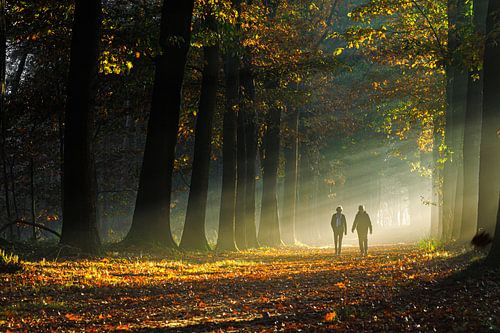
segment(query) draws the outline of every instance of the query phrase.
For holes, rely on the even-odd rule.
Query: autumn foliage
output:
[[[335,257],[330,249],[265,249],[227,254],[161,254],[161,258],[119,255],[111,252],[107,258],[90,260],[46,260],[26,262],[26,270],[14,275],[0,275],[0,332],[51,332],[150,331],[154,329],[163,332],[232,332],[239,331],[258,332],[291,331],[422,331],[462,329],[466,331],[479,331],[498,328],[500,303],[498,272],[485,270],[474,265],[475,254],[464,255],[453,251],[439,251],[429,252],[414,246],[374,247],[369,256],[359,257],[355,248],[347,248],[343,256]]]

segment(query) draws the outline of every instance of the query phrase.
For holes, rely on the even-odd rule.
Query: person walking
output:
[[[361,255],[367,255],[368,244],[368,240],[367,236],[369,231],[372,235],[372,226],[370,218],[368,214],[367,214],[363,205],[358,206],[358,212],[355,218],[352,228],[353,234],[355,229],[357,231]]]
[[[347,225],[345,216],[342,212],[342,207],[338,206],[336,209],[336,213],[332,215],[331,224],[331,228],[332,226],[334,236],[335,252],[336,255],[340,255],[342,243],[343,235],[347,235]]]

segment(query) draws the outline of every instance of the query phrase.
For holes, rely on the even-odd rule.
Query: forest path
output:
[[[331,249],[267,249],[221,254],[186,254],[170,260],[107,258],[95,260],[27,262],[25,271],[12,275],[0,274],[0,332],[28,332],[73,331],[79,332],[130,331],[134,332],[289,331],[385,331],[479,331],[500,329],[500,276],[498,271],[490,271],[475,264],[478,254],[441,251],[429,252],[411,244],[390,246],[370,247],[368,257],[359,257],[357,248],[347,248],[341,256],[334,256]]]

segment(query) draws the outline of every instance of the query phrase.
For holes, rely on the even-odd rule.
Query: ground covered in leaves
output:
[[[331,331],[363,331],[367,332],[408,331],[471,332],[500,330],[500,279],[498,270],[489,270],[478,264],[478,255],[472,252],[446,251],[426,251],[416,246],[401,245],[370,248],[371,253],[365,257],[359,256],[356,248],[346,249],[342,256],[334,256],[331,249],[267,249],[225,254],[175,254],[166,259],[127,256],[111,252],[106,258],[90,260],[46,260],[26,262],[24,271],[14,274],[0,274],[0,332],[92,332],[115,331],[150,332],[204,332]]]

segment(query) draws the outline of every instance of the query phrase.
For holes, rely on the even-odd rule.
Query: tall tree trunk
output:
[[[75,5],[70,67],[69,73],[65,123],[64,182],[63,227],[62,225],[61,243],[77,247],[85,251],[94,253],[99,251],[100,243],[97,226],[96,207],[96,190],[94,156],[93,152],[94,104],[98,64],[98,51],[102,13],[100,0],[76,0]]]
[[[250,59],[248,54],[245,53],[240,73],[240,77],[242,92],[242,108],[244,108],[246,122],[245,123],[246,165],[245,190],[245,237],[247,248],[255,248],[259,246],[257,238],[255,215],[255,208],[256,202],[255,196],[256,186],[255,182],[256,174],[257,150],[257,115],[255,111],[255,89],[253,75],[250,66]]]
[[[16,95],[19,89],[21,79],[26,65],[28,53],[24,53],[21,57],[14,78],[12,82],[12,87],[11,91],[12,95]]]
[[[246,137],[245,133],[246,129],[246,119],[245,108],[240,106],[237,118],[237,176],[236,199],[235,224],[235,238],[237,249],[247,249],[246,232],[246,186],[247,168]]]
[[[500,46],[497,41],[487,40],[486,45],[484,59],[484,90],[481,135],[480,154],[479,189],[478,216],[478,227],[492,234],[495,228],[496,214],[498,207],[497,197],[500,189],[500,141],[499,137],[500,111],[500,61]],[[498,12],[500,9],[500,1],[496,1],[490,0],[489,3],[486,27],[487,36],[499,25]],[[497,237],[494,241],[498,243],[499,239]]]
[[[290,112],[288,116],[289,143],[284,148],[285,168],[284,201],[284,212],[282,220],[283,229],[282,232],[282,237],[285,244],[292,245],[296,243],[296,235],[295,231],[296,213],[297,193],[298,171],[298,136],[299,114],[297,108],[289,108]]]
[[[162,51],[156,60],[155,76],[145,149],[140,177],[135,209],[131,228],[125,239],[125,243],[132,244],[154,243],[167,247],[177,247],[172,237],[170,223],[170,211],[173,167],[175,159],[175,148],[177,139],[184,73],[191,36],[191,24],[194,4],[194,0],[164,0],[162,10],[159,43]]]
[[[311,202],[312,204],[311,195],[312,183],[313,175],[311,169],[309,152],[305,149],[307,149],[303,143],[300,148],[299,169],[299,176],[298,197],[296,229],[298,233],[297,237],[299,242],[304,243],[309,242],[313,238],[312,231],[310,227],[311,219]]]
[[[226,102],[223,120],[223,169],[222,188],[217,249],[218,251],[232,251],[237,250],[235,239],[235,221],[237,174],[237,117],[239,105],[239,87],[238,58],[233,55],[226,55],[224,67],[225,75],[225,86]]]
[[[202,75],[201,95],[198,110],[198,114],[196,122],[194,152],[191,182],[184,228],[180,245],[183,249],[208,250],[209,248],[205,232],[205,223],[209,176],[213,116],[215,111],[218,79],[219,61],[219,52],[217,46],[206,46],[204,49],[204,67]]]
[[[34,183],[35,173],[34,158],[35,157],[31,156],[30,161],[30,186],[31,212],[31,219],[34,224],[37,223],[36,218],[36,210],[35,189],[35,185]],[[33,224],[32,233],[32,240],[36,242],[36,229],[34,225]]]
[[[6,137],[7,124],[6,123],[7,119],[5,107],[6,81],[6,48],[7,44],[6,35],[6,7],[5,9],[6,1],[4,0],[0,0],[0,104],[1,138],[0,151],[2,163],[2,168],[6,209],[7,219],[6,223],[12,222],[11,217],[9,190],[9,182],[7,170]],[[10,237],[12,237],[13,230],[11,226],[10,231]]]
[[[463,22],[463,0],[448,0],[447,11],[448,9],[448,54],[450,58],[449,62],[446,67],[447,87],[446,86],[447,101],[445,139],[446,144],[451,153],[448,158],[444,166],[443,177],[443,238],[446,240],[456,235],[458,230],[457,223],[461,222],[461,211],[463,183],[462,182],[462,156],[463,132],[465,117],[466,94],[467,80],[467,73],[461,69],[461,65],[455,56],[455,53],[459,45],[459,27]]]
[[[464,139],[465,117],[468,75],[464,70],[458,69],[454,76],[453,100],[454,124],[454,132],[453,136],[454,144],[454,154],[453,161],[456,165],[455,166],[456,180],[454,201],[452,216],[452,238],[457,240],[460,236],[461,224],[462,223],[464,179],[463,178],[464,167],[463,162],[463,149]]]
[[[260,224],[258,234],[258,239],[260,244],[266,246],[278,246],[282,244],[280,236],[280,231],[278,211],[277,192],[277,176],[279,164],[280,136],[281,107],[273,104],[268,112],[267,129],[263,141],[263,146],[264,157],[262,161],[263,175],[263,187]]]
[[[492,246],[488,255],[486,262],[490,265],[494,267],[499,267],[500,265],[500,193],[499,191],[499,196],[497,212],[496,219],[496,225],[494,237]]]
[[[433,162],[432,185],[432,196],[431,219],[431,225],[430,236],[434,238],[439,238],[442,234],[442,222],[443,224],[442,211],[442,171],[439,160],[443,158],[439,147],[442,139],[439,130],[439,125],[438,116],[435,114],[433,121],[433,147],[432,154]]]
[[[63,119],[64,115],[64,112],[61,107],[58,113],[58,128],[59,150],[59,164],[60,186],[59,193],[60,197],[60,204],[61,210],[64,205],[64,123]]]
[[[469,72],[467,94],[467,104],[464,135],[464,156],[463,161],[464,165],[463,170],[464,187],[462,208],[463,208],[460,236],[462,240],[470,240],[477,229],[478,199],[479,150],[481,127],[481,116],[483,96],[483,71],[479,70],[479,78],[473,79],[474,72]],[[483,0],[475,0],[473,4],[473,23],[476,34],[481,37],[484,36],[486,25],[486,19],[488,3]]]

